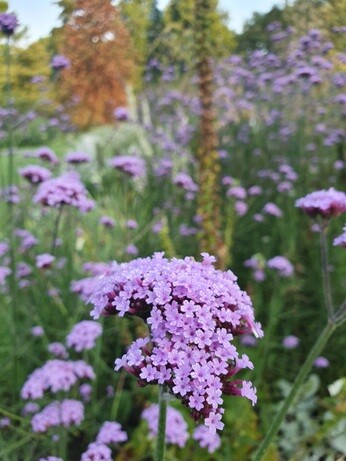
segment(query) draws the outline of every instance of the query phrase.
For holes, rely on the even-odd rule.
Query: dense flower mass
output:
[[[328,218],[338,216],[346,212],[346,194],[343,192],[337,191],[333,188],[326,190],[321,190],[313,192],[297,200],[295,205],[305,213],[311,217],[321,216],[324,218]]]
[[[102,333],[102,326],[99,322],[85,320],[80,322],[76,324],[68,335],[66,339],[66,343],[68,347],[73,348],[75,351],[80,352],[84,350],[89,350],[94,348],[96,340]]]
[[[179,411],[169,406],[167,407],[166,424],[166,433],[165,435],[167,443],[178,445],[180,447],[184,447],[189,437],[188,428],[187,424],[182,415]],[[141,417],[147,422],[149,429],[149,434],[151,438],[155,438],[157,436],[159,415],[159,405],[154,404],[149,407],[145,409],[142,413]]]
[[[87,190],[81,182],[78,174],[74,172],[66,173],[56,178],[50,179],[41,183],[33,199],[35,203],[40,203],[45,206],[55,207],[59,207],[63,205],[69,205],[77,208],[83,212],[87,212],[93,209],[95,205],[93,200],[87,199]]]
[[[50,427],[61,426],[68,427],[72,425],[78,425],[84,420],[84,407],[81,401],[66,399],[61,402],[55,401],[45,407],[41,412],[37,413],[33,416],[31,421],[33,432],[37,432],[42,433],[47,431]]]
[[[51,67],[55,70],[62,70],[67,68],[70,67],[70,60],[66,57],[62,55],[54,55],[51,62]]]
[[[122,155],[124,156],[119,156],[112,158],[109,162],[110,166],[127,174],[131,177],[136,178],[143,177],[146,173],[146,169],[144,160],[141,157]]]
[[[18,171],[21,176],[26,179],[31,183],[34,184],[38,184],[46,180],[50,179],[51,175],[52,175],[51,171],[46,168],[36,165],[29,165],[27,166],[22,168]]]
[[[21,392],[21,397],[24,399],[30,399],[35,400],[43,397],[45,391],[49,391],[56,393],[60,391],[69,391],[79,380],[86,379],[93,379],[95,376],[92,367],[82,360],[76,361],[68,361],[55,359],[48,361],[40,368],[31,373],[23,386]]]
[[[9,36],[13,35],[13,34],[18,26],[18,20],[15,14],[11,13],[1,13],[0,16],[0,31],[6,35]]]
[[[121,425],[117,422],[105,421],[101,427],[98,433],[96,440],[97,443],[110,444],[114,444],[127,441],[128,438],[126,432],[122,430]]]
[[[222,428],[223,401],[222,394],[247,397],[254,405],[257,399],[255,390],[249,381],[231,379],[239,371],[246,368],[253,369],[253,364],[245,354],[240,356],[232,342],[235,336],[252,333],[262,337],[261,325],[255,322],[253,309],[249,296],[238,287],[236,276],[230,271],[224,272],[214,269],[215,258],[204,253],[202,262],[197,262],[191,257],[169,260],[163,257],[163,253],[155,253],[153,257],[135,260],[120,264],[115,263],[110,274],[99,280],[90,298],[94,306],[91,314],[96,318],[102,315],[135,315],[145,320],[150,327],[150,337],[137,339],[122,358],[116,360],[116,370],[124,367],[137,378],[140,385],[153,384],[166,384],[170,391],[186,405],[195,419],[203,419],[212,432]]]

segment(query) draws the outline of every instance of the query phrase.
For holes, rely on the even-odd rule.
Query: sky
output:
[[[9,6],[9,11],[14,12],[18,15],[20,23],[28,27],[28,35],[26,42],[34,41],[41,37],[47,36],[52,28],[59,25],[58,17],[60,10],[52,0],[8,0]],[[250,18],[255,11],[263,13],[269,11],[275,4],[282,5],[285,0],[219,0],[219,5],[221,9],[229,14],[230,18],[230,27],[237,32],[240,32],[245,21]],[[162,8],[168,3],[168,0],[158,0],[159,7]]]

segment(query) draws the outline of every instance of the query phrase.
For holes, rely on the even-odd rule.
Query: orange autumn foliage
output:
[[[113,112],[116,107],[126,104],[126,85],[130,83],[134,69],[132,45],[130,36],[122,20],[119,10],[108,0],[74,0],[75,8],[62,30],[60,52],[71,60],[71,66],[62,72],[58,80],[58,90],[61,102],[74,101],[70,108],[70,114],[74,123],[81,128],[112,122],[114,118]]]

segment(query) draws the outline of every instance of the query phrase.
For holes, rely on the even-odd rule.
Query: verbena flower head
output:
[[[145,163],[143,159],[135,156],[129,156],[125,155],[123,156],[119,156],[112,158],[109,162],[110,166],[127,174],[133,178],[139,178],[145,176],[146,170]]]
[[[116,120],[121,121],[127,121],[129,118],[129,112],[127,108],[122,106],[118,106],[114,111],[114,116]]]
[[[280,276],[284,277],[288,277],[292,276],[294,272],[294,268],[293,266],[287,258],[283,256],[277,256],[272,258],[267,261],[267,267],[271,269],[276,270]]]
[[[296,207],[300,208],[304,213],[311,217],[321,216],[324,218],[329,218],[341,215],[342,213],[346,212],[346,194],[343,192],[337,191],[333,188],[326,190],[321,190],[313,192],[299,199],[295,203]]]
[[[33,432],[45,433],[51,427],[61,426],[68,427],[72,425],[80,425],[84,418],[84,407],[82,402],[76,400],[66,399],[61,402],[55,401],[48,405],[40,412],[35,414],[32,418],[31,423]]]
[[[68,358],[68,354],[66,350],[66,348],[63,343],[57,342],[53,342],[48,345],[48,351],[55,357],[59,359],[64,359]]]
[[[25,167],[18,170],[18,172],[23,178],[27,179],[30,183],[34,184],[38,184],[46,180],[50,179],[51,175],[52,177],[52,172],[46,168],[42,167],[38,165],[29,165]]]
[[[95,343],[97,339],[102,333],[102,325],[98,322],[89,320],[85,320],[80,322],[76,324],[68,335],[66,339],[66,343],[68,347],[73,348],[75,351],[80,352],[84,350],[89,350],[95,348]]]
[[[16,15],[12,13],[1,13],[0,16],[0,30],[4,35],[9,36],[10,36],[14,34],[15,30],[18,26],[18,20]]]
[[[320,356],[316,358],[313,365],[317,368],[328,368],[330,363],[328,359],[322,356]]]
[[[208,452],[212,453],[219,448],[221,444],[221,440],[220,436],[216,433],[214,434],[210,432],[206,426],[202,425],[201,425],[197,427],[196,427],[193,433],[192,438],[198,441],[200,446],[203,448],[207,448]]]
[[[81,461],[94,461],[98,460],[107,461],[111,461],[113,460],[112,453],[111,449],[104,444],[102,443],[95,442],[90,444],[89,445],[87,451],[82,454]]]
[[[177,445],[182,448],[184,447],[189,437],[188,428],[187,424],[182,415],[179,411],[169,406],[167,407],[166,424],[166,442],[172,444]],[[149,434],[151,438],[156,438],[158,429],[159,409],[159,405],[154,404],[149,407],[145,409],[142,413],[141,417],[148,423],[149,430]]]
[[[94,201],[87,198],[87,191],[85,187],[81,182],[77,173],[73,172],[68,172],[56,178],[50,179],[41,183],[33,199],[34,203],[39,203],[44,206],[57,207],[64,205],[69,205],[77,208],[82,212],[87,212],[93,209],[95,205]]]
[[[87,163],[91,161],[91,156],[83,152],[71,152],[67,154],[65,158],[66,162],[72,164],[78,164]]]
[[[128,437],[126,432],[122,430],[121,425],[117,422],[105,421],[101,427],[96,438],[96,442],[106,444],[114,444],[127,441]]]
[[[62,55],[54,55],[51,61],[51,65],[52,69],[59,71],[67,68],[70,67],[70,60],[66,57]]]
[[[255,404],[257,399],[255,390],[250,382],[231,379],[237,372],[246,368],[252,369],[253,365],[246,355],[239,355],[235,346],[232,342],[235,336],[252,333],[259,337],[263,335],[260,325],[255,322],[253,309],[249,296],[239,288],[236,277],[231,271],[223,272],[214,268],[215,258],[204,253],[202,262],[197,262],[191,257],[169,260],[163,257],[163,253],[155,253],[152,257],[134,260],[128,263],[114,264],[112,272],[98,281],[89,300],[95,305],[91,313],[96,319],[101,315],[135,315],[143,319],[150,327],[150,337],[137,339],[121,359],[116,359],[116,370],[124,367],[131,373],[137,377],[139,385],[154,384],[166,384],[170,391],[186,405],[195,419],[204,419],[205,423],[213,431],[224,428],[221,422],[222,412],[223,394],[247,397]]]
[[[343,233],[339,236],[334,239],[333,241],[333,245],[335,246],[339,246],[343,248],[346,248],[346,225],[343,229]]]
[[[285,337],[282,342],[283,347],[287,349],[293,349],[297,347],[299,343],[299,338],[293,335],[288,335],[290,336]]]
[[[21,392],[21,397],[24,399],[30,399],[35,400],[43,397],[45,391],[49,391],[56,393],[60,391],[69,391],[79,380],[86,379],[93,379],[95,375],[92,367],[82,360],[76,361],[68,361],[55,359],[48,361],[40,368],[31,373],[23,386]]]
[[[56,155],[49,147],[44,146],[39,148],[35,152],[34,156],[50,163],[53,165],[57,165],[59,162],[58,158]]]
[[[46,253],[39,255],[36,256],[36,267],[40,269],[46,269],[50,268],[55,259],[55,258],[53,255]]]

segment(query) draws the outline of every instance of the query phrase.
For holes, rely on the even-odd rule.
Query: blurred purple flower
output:
[[[339,236],[334,239],[333,241],[333,245],[335,246],[339,246],[343,248],[346,248],[346,225],[343,229],[343,233]]]
[[[328,218],[338,216],[345,212],[346,212],[346,194],[343,192],[336,191],[333,187],[328,190],[321,190],[313,192],[299,199],[295,203],[296,207],[300,208],[304,213],[311,217],[319,215],[324,218]]]
[[[282,342],[283,347],[287,349],[293,349],[297,347],[300,341],[298,337],[292,335],[288,335],[290,336],[285,337]]]
[[[325,368],[329,367],[329,363],[330,364],[328,359],[322,356],[319,357],[318,356],[314,362],[314,366],[317,368]]]
[[[139,178],[144,177],[146,173],[145,161],[141,158],[133,156],[123,156],[119,156],[112,158],[109,162],[110,166],[127,174],[133,178]]]
[[[110,444],[114,444],[127,441],[128,438],[126,432],[122,430],[121,425],[117,422],[105,421],[101,427],[98,433],[96,438],[96,442],[106,444],[106,445]]]
[[[74,425],[79,426],[84,418],[84,407],[81,401],[67,399],[60,402],[56,401],[48,405],[40,412],[35,414],[32,418],[31,423],[33,432],[37,432],[42,433],[47,432],[48,429],[52,427],[61,426],[68,427]]]
[[[293,266],[286,257],[282,256],[277,256],[272,258],[267,261],[267,266],[269,269],[273,269],[277,271],[281,277],[290,277],[294,274],[294,270]]]
[[[87,163],[91,161],[91,156],[83,152],[71,152],[66,155],[65,160],[67,163],[74,164],[78,164]]]
[[[219,448],[221,444],[221,440],[220,436],[216,433],[212,433],[206,426],[200,425],[195,428],[193,432],[192,438],[198,441],[200,446],[207,449],[209,453],[213,453]]]
[[[18,26],[19,25],[18,20],[16,15],[12,13],[1,13],[0,16],[0,31],[5,35],[9,37],[10,36],[14,34],[15,30]]]
[[[81,352],[84,350],[90,350],[94,348],[97,339],[102,333],[102,325],[98,322],[90,320],[86,320],[78,323],[73,327],[71,331],[68,335],[66,339],[66,343],[68,347],[73,348],[77,352]]]
[[[30,183],[34,184],[38,184],[50,178],[52,174],[52,172],[46,168],[36,165],[29,165],[27,166],[22,168],[18,170],[18,172],[23,178],[27,179]]]
[[[70,67],[70,60],[66,57],[62,55],[56,55],[52,57],[51,64],[50,64],[53,70],[59,71]]]
[[[92,442],[94,443],[89,444],[87,451],[83,453],[81,457],[81,461],[95,461],[99,460],[106,461],[112,461],[113,459],[112,453],[111,449],[104,444],[96,442]]]

